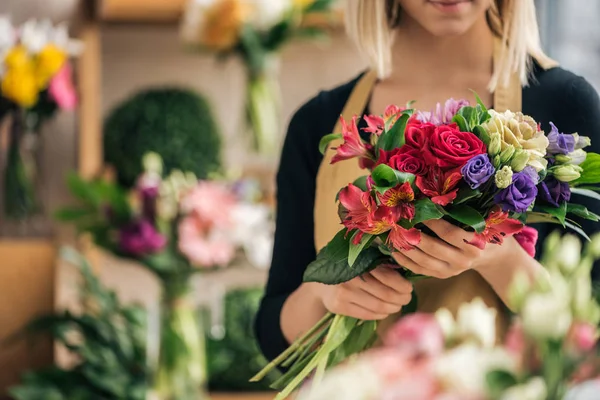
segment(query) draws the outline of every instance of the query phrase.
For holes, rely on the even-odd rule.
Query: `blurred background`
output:
[[[212,13],[207,1],[164,0],[2,0],[0,10],[16,27],[33,18],[67,24],[70,39],[46,26],[29,27],[29,46],[43,40],[44,34],[60,37],[71,68],[54,70],[48,87],[40,91],[32,113],[21,85],[11,86],[15,95],[4,107],[0,136],[1,205],[0,222],[0,399],[11,391],[14,398],[143,398],[150,374],[139,360],[151,360],[168,375],[178,368],[163,359],[169,339],[164,332],[190,329],[190,325],[174,326],[185,319],[178,306],[184,297],[201,324],[207,352],[194,353],[198,343],[187,343],[181,348],[197,357],[182,363],[206,360],[207,369],[189,377],[205,383],[216,398],[247,399],[269,398],[264,384],[247,384],[248,377],[265,365],[252,338],[252,321],[268,271],[273,229],[274,193],[273,182],[285,129],[294,111],[317,92],[350,80],[365,67],[344,35],[340,1],[256,1],[269,11],[250,21],[257,31],[236,31],[239,37],[229,38],[251,11],[236,8],[235,1],[225,1],[225,7]],[[101,213],[106,205],[115,214],[120,200],[131,199],[131,190],[145,202],[149,190],[156,189],[160,201],[168,190],[190,183],[190,179],[212,180],[225,189],[237,230],[222,262],[201,260],[200,242],[191,240],[182,270],[166,270],[159,261],[144,258],[140,251],[123,251],[125,233],[134,231],[131,248],[137,249],[170,237],[160,224],[150,234],[138,219],[133,228]],[[565,67],[586,77],[598,90],[600,86],[600,27],[596,22],[600,9],[598,0],[536,0],[545,49]],[[63,383],[76,381],[83,388],[93,387],[97,397],[64,395]],[[7,38],[11,35],[0,23],[0,55],[11,54]],[[167,291],[183,273],[186,289],[165,300]],[[46,315],[35,327],[41,335],[17,334],[27,323]],[[130,219],[144,214],[145,206],[133,202],[125,212]],[[202,232],[213,245],[223,232]],[[140,334],[124,339],[111,326]],[[78,249],[79,253],[59,251],[67,245]],[[189,265],[206,273],[189,274]],[[104,186],[92,184],[100,178],[109,183]],[[163,389],[153,386],[151,393],[159,395]],[[9,71],[0,71],[8,83]],[[74,226],[88,235],[76,235]],[[165,237],[148,239],[154,232]],[[54,215],[61,208],[60,223]],[[69,87],[77,96],[69,98]],[[94,360],[90,353],[103,355]]]

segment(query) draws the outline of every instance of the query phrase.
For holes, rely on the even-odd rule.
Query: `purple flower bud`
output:
[[[472,158],[462,167],[461,172],[465,180],[472,189],[476,189],[488,181],[494,174],[495,170],[487,154],[481,154]]]
[[[163,249],[166,244],[166,238],[156,230],[156,229],[148,220],[141,220],[139,221],[135,221],[122,228],[119,233],[119,247],[122,252],[130,256],[138,257],[142,257],[147,255],[156,253]]]
[[[520,213],[527,211],[528,207],[533,203],[538,193],[536,183],[529,174],[522,172],[513,174],[511,185],[497,194],[493,200],[502,207],[504,211],[512,211]]]
[[[559,132],[557,127],[552,123],[550,123],[551,127],[552,127],[551,131],[547,136],[550,143],[547,150],[551,154],[567,154],[573,152],[575,148],[576,141],[574,136],[565,134]]]
[[[571,193],[569,184],[565,182],[561,182],[554,178],[550,176],[545,181],[541,182],[538,186],[538,200],[551,205],[555,207],[560,207],[561,204],[566,201],[566,202],[570,201]]]

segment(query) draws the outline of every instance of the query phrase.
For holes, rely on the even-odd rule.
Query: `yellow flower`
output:
[[[206,11],[205,22],[200,37],[201,43],[206,47],[216,51],[223,51],[228,50],[235,46],[238,42],[241,28],[249,13],[247,5],[238,0],[219,0],[213,7]]]
[[[32,107],[38,100],[39,91],[36,82],[36,78],[31,68],[10,68],[6,73],[3,78],[1,85],[1,91],[2,95],[22,107],[27,108]]]
[[[12,48],[7,54],[5,58],[4,62],[7,68],[14,69],[18,69],[33,68],[33,60],[24,46],[20,45]]]
[[[301,9],[305,9],[309,7],[313,4],[314,4],[316,0],[293,0],[293,6]]]
[[[493,136],[494,133],[500,134],[501,142],[501,152],[512,146],[516,149],[522,149],[529,153],[529,158],[527,165],[534,167],[537,171],[541,171],[547,167],[547,162],[544,158],[549,142],[543,131],[539,131],[536,122],[532,118],[521,113],[514,113],[510,111],[499,113],[490,109],[491,119],[482,126]]]
[[[53,44],[49,44],[44,47],[37,57],[36,72],[36,78],[39,89],[45,88],[51,79],[63,66],[67,59],[67,54]]]

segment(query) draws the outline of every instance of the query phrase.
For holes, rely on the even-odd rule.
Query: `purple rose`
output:
[[[140,257],[156,253],[163,249],[166,244],[166,240],[164,236],[158,232],[152,224],[146,220],[139,220],[141,221],[136,221],[122,228],[119,233],[119,247],[121,251],[128,255],[136,257]]]
[[[535,183],[529,174],[521,172],[513,175],[511,185],[497,194],[494,199],[497,204],[501,205],[504,211],[512,211],[520,213],[527,211],[528,207],[533,203],[538,193],[538,190]]]
[[[552,123],[550,123],[551,127],[552,127],[551,131],[548,135],[549,145],[547,150],[551,154],[567,154],[573,152],[575,148],[576,141],[574,136],[561,133],[559,133],[558,128]]]
[[[462,167],[461,172],[465,180],[472,189],[476,189],[488,181],[494,174],[495,170],[487,154],[481,154],[472,158]]]
[[[538,199],[542,201],[555,207],[560,207],[561,204],[566,201],[566,202],[570,201],[571,195],[570,187],[568,183],[558,181],[558,180],[552,177],[548,177],[545,181],[541,182],[538,186]]]

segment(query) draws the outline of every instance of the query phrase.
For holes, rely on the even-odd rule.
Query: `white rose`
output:
[[[494,346],[495,342],[496,327],[495,323],[496,315],[496,310],[488,307],[481,298],[476,298],[470,303],[466,303],[460,306],[457,316],[457,334],[460,338],[476,340],[480,344],[485,347],[490,347]]]
[[[572,321],[572,315],[569,306],[569,302],[554,293],[550,292],[548,293],[535,293],[529,296],[526,300],[523,307],[522,314],[523,326],[526,333],[536,338],[543,339],[549,338],[558,339],[565,336],[569,329]]]
[[[486,390],[486,376],[489,371],[498,369],[511,371],[515,370],[515,360],[504,350],[500,348],[484,349],[472,343],[467,343],[453,349],[442,355],[435,365],[435,371],[436,375],[445,389],[452,394],[473,395],[483,395]]]
[[[282,20],[286,13],[290,11],[293,5],[292,0],[244,0],[249,2],[254,12],[253,22],[258,29],[263,30],[268,30]]]
[[[545,400],[547,395],[547,390],[545,382],[541,377],[534,377],[524,384],[519,385],[509,388],[502,396],[499,400]]]

